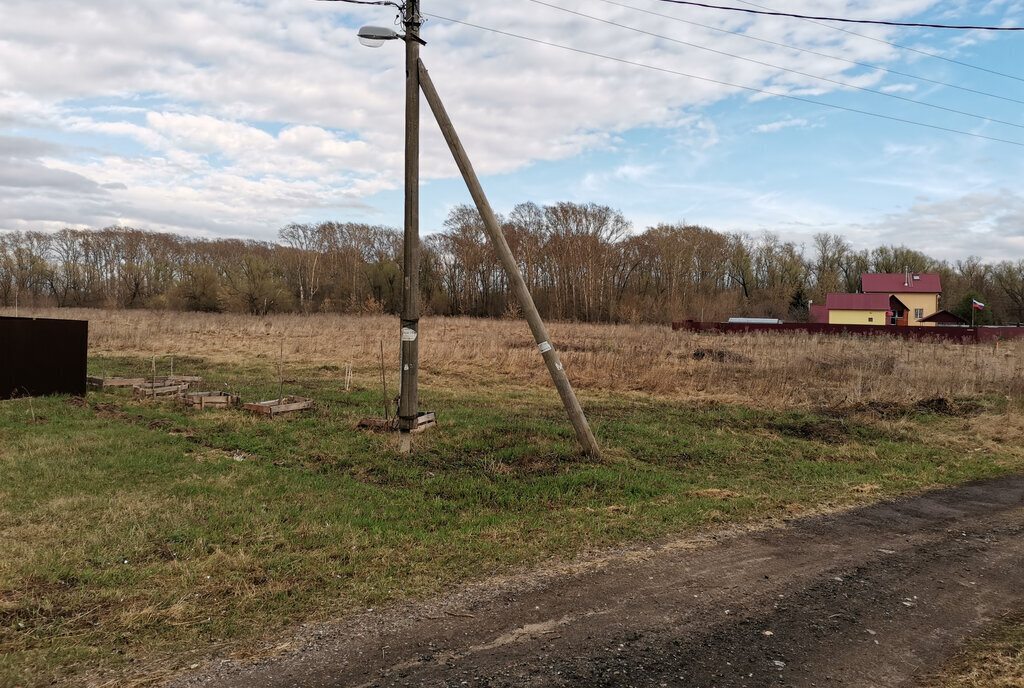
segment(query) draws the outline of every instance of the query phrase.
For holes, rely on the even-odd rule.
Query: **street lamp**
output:
[[[419,45],[426,45],[419,36],[421,20],[418,0],[407,0],[403,6],[387,0],[339,0],[355,4],[392,5],[399,9],[406,33],[402,35],[387,28],[368,26],[359,31],[360,42],[371,47],[379,47],[384,41],[399,38],[406,42],[406,87],[405,213],[403,307],[401,318],[401,379],[398,414],[401,452],[411,452],[411,431],[421,427],[417,396],[419,301],[418,267],[419,263],[418,201],[419,181],[419,98],[421,88],[481,215],[489,239],[493,244],[565,408],[584,452],[591,457],[600,457],[600,450],[522,275],[490,205],[428,73],[419,58]],[[423,420],[432,419],[432,414],[423,414]]]
[[[398,39],[402,37],[393,30],[388,28],[375,26],[364,26],[356,33],[361,44],[367,47],[377,48],[383,45],[385,41]]]
[[[405,31],[404,35],[386,27],[364,26],[357,34],[361,44],[370,47],[380,47],[387,40],[403,39],[406,44],[406,92],[405,181],[403,306],[400,321],[400,338],[401,342],[398,423],[400,435],[400,452],[411,452],[411,431],[419,428],[418,393],[418,348],[420,305],[419,280],[419,129],[420,112],[419,47],[425,44],[418,35],[422,20],[419,9],[419,0],[406,0],[404,5],[399,6],[389,2],[377,2],[364,4],[392,4],[400,10]]]

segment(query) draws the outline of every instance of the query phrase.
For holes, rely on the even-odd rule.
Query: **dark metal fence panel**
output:
[[[1012,339],[1024,339],[1024,327],[984,327],[980,328],[976,328],[978,341],[983,342],[988,342]]]
[[[59,394],[84,395],[86,391],[88,321],[0,317],[0,400],[14,397]]]
[[[938,339],[961,343],[990,342],[1009,339],[1024,339],[1024,328],[1016,327],[986,327],[982,328],[956,327],[881,326],[871,325],[837,325],[810,323],[758,324],[740,323],[711,323],[688,320],[683,322],[673,322],[672,329],[699,332],[746,333],[766,332],[789,333],[801,332],[805,333],[844,336],[885,336],[919,340]]]

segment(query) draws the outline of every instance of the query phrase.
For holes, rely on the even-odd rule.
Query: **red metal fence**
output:
[[[672,329],[696,332],[745,333],[767,332],[820,334],[844,336],[886,336],[920,340],[929,339],[939,339],[961,343],[991,342],[1010,339],[1024,339],[1024,327],[938,327],[855,325],[839,325],[808,323],[763,324],[700,322],[688,320],[683,322],[672,322]]]

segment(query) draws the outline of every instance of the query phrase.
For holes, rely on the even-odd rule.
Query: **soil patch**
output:
[[[907,404],[893,402],[873,401],[855,405],[848,409],[853,412],[861,412],[885,418],[894,418],[917,414],[931,414],[955,417],[970,417],[978,415],[984,410],[982,405],[974,401],[966,400],[953,400],[942,397],[938,397]]]
[[[691,356],[695,360],[706,360],[724,363],[726,362],[741,363],[746,362],[746,358],[736,353],[728,351],[703,348],[696,348]]]

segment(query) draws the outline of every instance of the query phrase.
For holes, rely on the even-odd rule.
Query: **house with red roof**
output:
[[[862,325],[878,325],[882,326],[890,324],[894,313],[899,312],[906,312],[906,306],[895,297],[882,293],[873,293],[869,294],[861,293],[850,294],[846,293],[827,294],[826,305],[829,324]]]
[[[825,306],[811,306],[810,321],[833,324],[865,325],[935,326],[941,318],[930,317],[939,313],[938,303],[941,292],[940,278],[938,274],[913,273],[908,271],[900,274],[882,274],[864,273],[861,278],[861,292],[852,294],[844,293],[827,294]]]
[[[889,324],[896,324],[914,326],[936,326],[935,322],[925,319],[939,311],[939,301],[942,290],[939,274],[905,272],[897,274],[862,274],[862,293],[867,294],[882,294],[894,297],[903,305],[904,312],[894,311]]]

